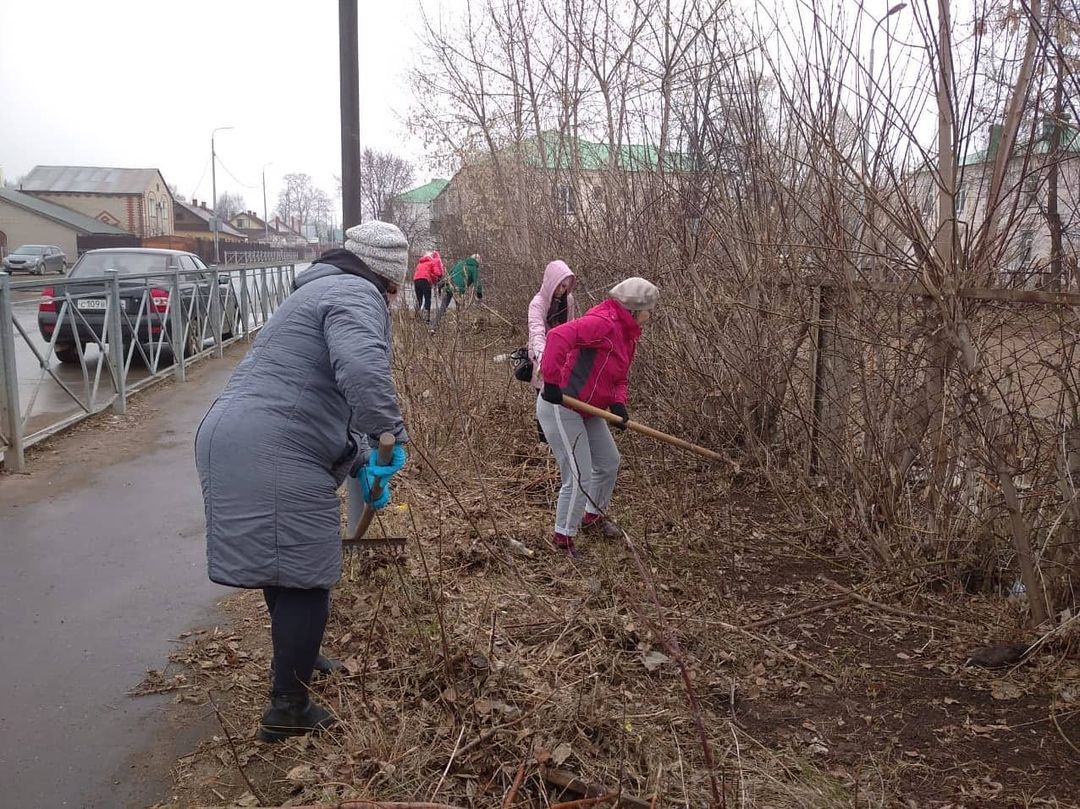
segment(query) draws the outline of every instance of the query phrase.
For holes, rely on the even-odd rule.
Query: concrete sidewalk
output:
[[[165,798],[175,757],[213,726],[205,717],[200,725],[175,733],[168,725],[164,709],[174,696],[130,698],[125,693],[140,682],[146,669],[164,667],[180,631],[219,619],[214,604],[232,591],[209,583],[206,573],[202,498],[193,460],[194,430],[247,347],[241,344],[228,349],[224,360],[208,360],[192,368],[187,384],[169,384],[134,399],[129,416],[120,421],[107,415],[49,443],[30,458],[30,475],[0,478],[0,795],[8,806],[143,806]]]

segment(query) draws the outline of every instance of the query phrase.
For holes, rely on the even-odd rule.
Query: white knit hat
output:
[[[373,220],[350,228],[346,232],[345,248],[360,258],[372,272],[400,287],[404,282],[407,274],[408,250],[408,242],[402,231],[394,224]]]
[[[659,291],[657,287],[646,279],[639,277],[630,277],[616,284],[609,292],[610,297],[631,311],[651,310],[656,306],[659,300]]]

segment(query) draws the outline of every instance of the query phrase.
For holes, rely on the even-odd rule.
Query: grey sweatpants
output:
[[[562,483],[557,503],[555,531],[566,536],[576,536],[584,513],[596,514],[608,509],[617,478],[620,456],[606,421],[598,417],[586,417],[568,408],[550,403],[537,397],[536,416],[542,427],[560,468]]]

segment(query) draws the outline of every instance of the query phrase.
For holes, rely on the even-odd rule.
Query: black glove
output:
[[[483,298],[483,293],[479,291],[477,291],[475,296],[477,300],[482,300]]]
[[[629,421],[628,411],[624,403],[614,403],[608,408],[611,412],[622,419],[622,424],[614,424],[618,429],[625,430],[627,422]]]
[[[545,401],[555,405],[562,405],[562,392],[560,387],[553,383],[545,382],[541,394],[541,398]]]

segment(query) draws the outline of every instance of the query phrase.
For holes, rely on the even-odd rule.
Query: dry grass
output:
[[[297,805],[359,798],[442,802],[473,807],[500,806],[513,790],[513,807],[548,806],[561,798],[540,776],[542,763],[657,806],[710,806],[712,775],[727,806],[812,807],[944,805],[944,796],[978,806],[1065,805],[1080,798],[1071,767],[1080,689],[1074,639],[1056,638],[1026,668],[1000,675],[960,667],[967,648],[990,639],[976,628],[989,622],[1016,626],[1017,612],[1004,601],[957,598],[957,588],[918,570],[873,584],[856,578],[857,563],[833,555],[822,530],[784,522],[782,506],[764,478],[733,481],[695,459],[668,453],[632,434],[618,436],[626,462],[614,512],[628,532],[628,543],[585,539],[579,561],[556,555],[546,545],[557,473],[547,449],[535,443],[530,394],[491,358],[513,347],[513,336],[471,311],[432,340],[404,317],[398,325],[397,364],[412,437],[411,460],[374,532],[409,537],[404,556],[350,554],[334,602],[325,648],[345,662],[349,675],[315,682],[315,694],[342,719],[335,732],[273,746],[253,742],[253,728],[265,701],[269,663],[267,617],[256,593],[238,599],[236,627],[199,635],[175,660],[186,668],[180,681],[166,674],[148,683],[151,688],[176,687],[187,700],[211,691],[230,735],[209,740],[178,769],[177,803],[259,803],[239,773],[240,767],[267,805]],[[717,764],[711,774],[705,766],[698,721]],[[518,555],[510,539],[534,551],[532,558]],[[908,617],[873,607],[884,602]],[[852,586],[866,601],[844,597]]]

